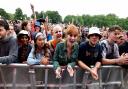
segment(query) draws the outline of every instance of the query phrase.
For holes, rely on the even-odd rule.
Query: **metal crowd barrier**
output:
[[[77,83],[76,79],[77,75],[76,77],[76,71],[73,77],[73,82],[69,84],[61,84],[62,81],[60,77],[59,82],[59,84],[48,84],[48,81],[49,69],[53,69],[53,65],[36,65],[30,66],[26,64],[10,64],[8,65],[4,64],[0,64],[0,75],[2,83],[1,82],[0,87],[4,88],[2,89],[7,89],[9,87],[12,89],[20,89],[16,87],[31,87],[28,89],[37,89],[37,87],[44,87],[44,89],[48,89],[48,87],[59,87],[57,88],[62,89],[62,87],[71,86],[73,86],[73,89],[77,89],[77,86],[83,86],[83,84],[81,83]],[[87,84],[88,86],[92,85],[93,86],[98,85],[99,87],[99,89],[104,89],[102,88],[104,84],[105,85],[109,85],[118,84],[122,86],[123,88],[124,86],[123,74],[123,70],[120,66],[116,66],[110,65],[108,66],[102,66],[99,70],[99,79],[96,83],[88,84]],[[120,81],[106,82],[104,83],[102,80],[102,69],[106,69],[104,68],[111,68],[120,69],[121,80]],[[28,68],[28,70],[30,82],[29,84],[17,84],[16,79],[17,81],[16,77],[17,73],[17,68]],[[35,84],[37,83],[35,76],[35,69],[39,69],[38,68],[44,69],[45,71],[44,83],[42,85],[42,83],[39,85]],[[1,68],[5,68],[3,67],[11,68],[13,69],[12,76],[9,77],[12,77],[12,83],[9,83],[11,84],[6,83],[5,79],[6,75],[5,76],[3,72],[5,71]],[[79,67],[77,66],[76,65],[75,70],[79,70]],[[88,73],[87,71],[86,73]]]

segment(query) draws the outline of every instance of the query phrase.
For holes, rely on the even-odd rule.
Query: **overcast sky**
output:
[[[37,12],[50,10],[53,11],[58,11],[60,15],[64,17],[64,16],[69,15],[80,15],[84,14],[95,15],[103,14],[105,15],[110,13],[114,13],[115,14],[121,18],[123,18],[128,17],[128,0],[1,0],[0,4],[0,8],[6,9],[4,10],[10,13],[14,13],[16,8],[20,7],[22,9],[23,13],[28,15],[29,17],[32,14],[30,6],[30,2],[31,3],[35,6],[35,11],[39,11]]]

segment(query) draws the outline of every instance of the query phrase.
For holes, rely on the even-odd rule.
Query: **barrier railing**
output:
[[[44,87],[44,89],[47,89],[49,87],[58,87],[60,89],[63,87],[71,86],[74,88],[72,89],[77,89],[77,86],[83,86],[83,84],[81,83],[77,83],[76,79],[77,75],[76,77],[76,71],[74,74],[73,78],[73,82],[69,84],[60,84],[62,83],[62,79],[60,77],[59,82],[59,84],[48,84],[48,81],[49,69],[53,69],[53,65],[36,65],[30,66],[26,64],[10,64],[8,65],[4,64],[0,64],[0,75],[2,76],[0,76],[2,80],[2,84],[1,82],[0,87],[4,87],[2,88],[7,89],[7,87],[11,87],[13,89],[19,89],[16,87],[31,87],[31,89],[37,89],[37,87]],[[109,85],[118,84],[122,86],[123,88],[124,86],[123,74],[123,70],[120,66],[116,66],[110,65],[108,66],[102,66],[99,71],[99,79],[96,83],[86,84],[88,86],[92,85],[90,86],[98,85],[99,87],[99,89],[104,89],[102,88],[104,84],[105,85]],[[120,81],[115,81],[105,82],[105,84],[102,80],[102,69],[106,69],[104,68],[111,68],[120,69],[120,74],[121,76]],[[19,84],[16,82],[17,68],[28,68],[28,70],[30,82],[29,84]],[[45,70],[44,76],[45,75],[44,83],[42,85],[42,82],[39,86],[39,83],[38,85],[35,77],[35,69],[39,69],[40,68]],[[12,68],[13,69],[12,76],[9,77],[12,77],[12,83],[10,83],[8,84],[5,80],[6,74],[5,76],[3,72],[5,71],[1,68],[5,68],[4,67]],[[79,67],[77,66],[75,66],[75,70],[79,70]],[[89,72],[85,72],[85,74],[87,73]],[[63,68],[65,68],[64,66]],[[23,73],[22,75],[24,75]]]

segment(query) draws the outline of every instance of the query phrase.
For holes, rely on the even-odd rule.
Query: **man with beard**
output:
[[[16,62],[17,58],[18,50],[18,46],[16,41],[17,40],[12,37],[7,35],[9,30],[9,26],[6,20],[0,20],[0,63],[7,64],[11,63]]]

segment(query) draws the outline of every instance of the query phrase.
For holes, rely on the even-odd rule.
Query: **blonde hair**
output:
[[[57,30],[61,30],[62,32],[62,27],[59,25],[55,25],[53,28],[54,34],[56,31]]]

